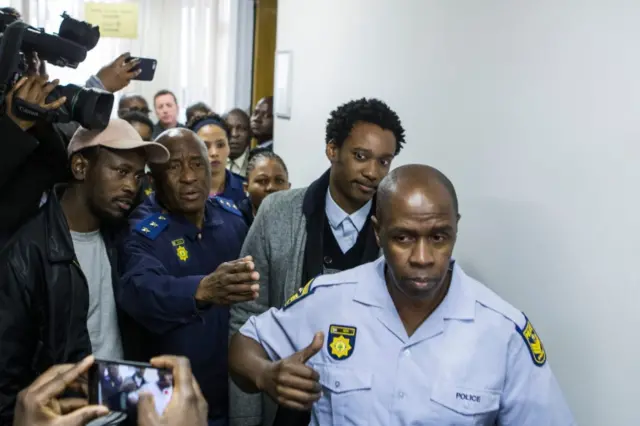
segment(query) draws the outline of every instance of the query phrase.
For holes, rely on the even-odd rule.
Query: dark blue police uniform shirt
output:
[[[243,187],[243,184],[246,180],[241,176],[226,169],[225,174],[225,188],[221,196],[227,199],[232,200],[237,204],[246,198],[246,194]]]
[[[228,407],[228,383],[227,360],[229,308],[225,306],[213,306],[199,310],[193,297],[203,277],[215,271],[222,262],[238,259],[247,230],[242,214],[233,201],[218,197],[207,200],[204,227],[200,230],[181,216],[167,213],[157,202],[153,193],[133,212],[129,219],[130,231],[122,243],[121,257],[122,271],[116,298],[119,306],[142,326],[142,339],[150,357],[162,354],[182,355],[190,359],[194,374],[209,405],[210,418],[226,417]]]

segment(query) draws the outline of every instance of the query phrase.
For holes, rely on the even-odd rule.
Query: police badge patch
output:
[[[179,239],[171,241],[172,245],[176,248],[176,254],[179,260],[183,262],[186,262],[189,258],[189,254],[185,246],[183,245],[185,244],[184,239]]]
[[[541,367],[546,363],[546,353],[542,343],[531,323],[525,315],[526,324],[521,330],[516,323],[516,329],[523,338],[532,358],[534,364]]]
[[[357,329],[354,327],[338,325],[330,325],[328,338],[327,341],[327,351],[332,358],[339,361],[345,360],[351,356],[355,347],[356,341],[356,333]]]

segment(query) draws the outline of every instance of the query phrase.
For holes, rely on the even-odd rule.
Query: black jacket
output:
[[[0,252],[0,425],[11,424],[17,393],[28,385],[39,375],[54,364],[76,362],[92,352],[87,326],[89,299],[88,284],[77,260],[67,222],[60,204],[60,197],[64,190],[64,185],[58,185],[52,191],[46,203],[31,220],[18,230]],[[139,330],[124,313],[118,311],[118,316],[125,359],[141,361]],[[112,230],[103,230],[102,234],[111,266],[114,284],[119,276],[116,248],[117,233]]]
[[[66,146],[69,141],[51,125],[38,125],[28,132],[25,132],[4,114],[0,119],[0,150],[2,154],[0,158],[0,249],[15,231],[38,211],[39,204],[43,193],[51,188],[56,183],[68,181],[69,173]]]
[[[28,385],[49,367],[55,364],[76,362],[92,352],[86,323],[89,303],[89,293],[87,283],[75,256],[70,233],[58,199],[59,192],[55,191],[41,210],[15,234],[0,253],[0,339],[2,347],[0,351],[0,424],[11,424],[17,393]]]

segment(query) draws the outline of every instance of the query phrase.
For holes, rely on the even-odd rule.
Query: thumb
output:
[[[152,395],[145,393],[141,393],[139,398],[138,407],[138,413],[137,424],[141,426],[150,425],[154,425],[159,423],[159,417],[157,413],[155,408],[154,399]]]
[[[324,332],[316,332],[311,343],[305,348],[299,352],[301,362],[305,363],[312,357],[319,352],[322,348],[324,340]]]
[[[99,417],[107,415],[109,411],[106,407],[102,406],[94,405],[84,407],[64,416],[65,422],[62,424],[69,425],[77,425],[79,426],[88,424],[91,421]]]

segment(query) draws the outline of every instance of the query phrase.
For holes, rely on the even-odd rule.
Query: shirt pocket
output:
[[[473,425],[475,426],[493,424],[497,416],[500,403],[500,392],[491,390],[474,388],[467,386],[458,385],[454,383],[442,383],[435,386],[431,394],[431,400],[436,408],[434,411],[438,414],[439,425],[457,425],[462,426]]]
[[[355,368],[348,368],[326,365],[324,366],[314,366],[320,375],[320,383],[322,387],[323,397],[314,405],[317,412],[319,424],[348,425],[367,425],[372,408],[373,398],[372,385],[373,373]]]

